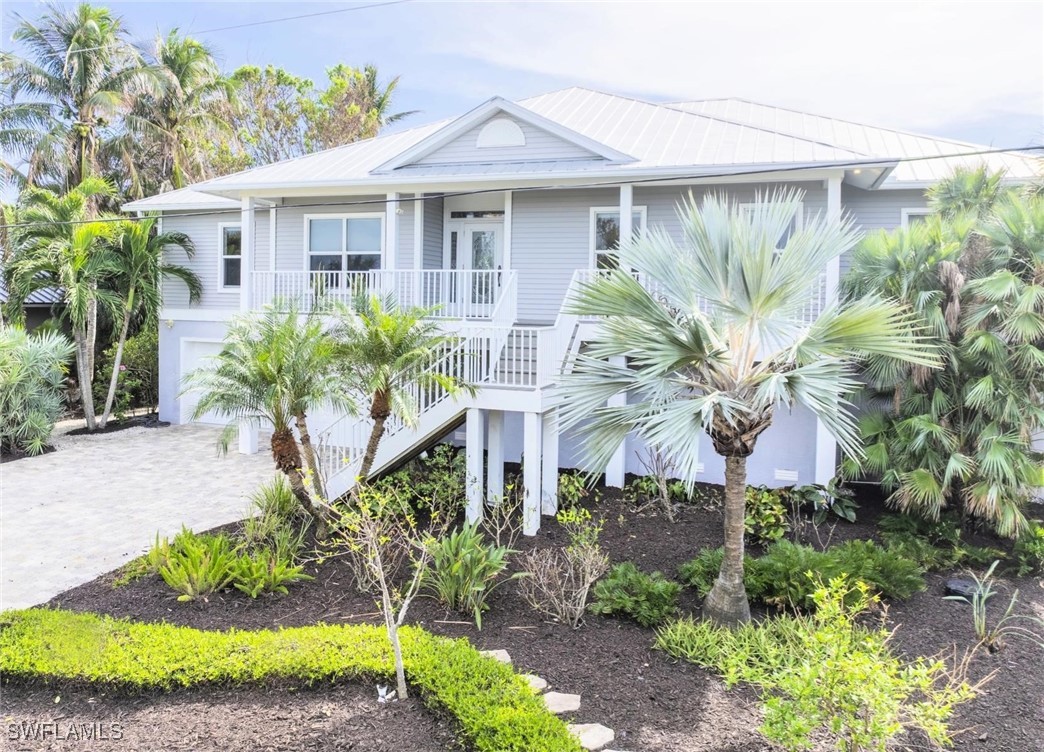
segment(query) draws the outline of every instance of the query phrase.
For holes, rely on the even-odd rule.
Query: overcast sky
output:
[[[109,0],[137,41],[176,26],[211,43],[226,67],[272,63],[317,80],[334,63],[375,63],[385,76],[402,75],[397,110],[422,109],[406,126],[458,114],[494,95],[516,99],[573,84],[659,101],[734,96],[870,123],[930,133],[998,147],[1018,147],[1044,142],[1044,2],[956,2],[694,2],[430,2],[423,0],[253,27],[201,33],[219,27],[358,6],[363,2],[197,2]],[[2,0],[4,49],[10,49],[15,12],[31,18],[40,12],[42,3]]]

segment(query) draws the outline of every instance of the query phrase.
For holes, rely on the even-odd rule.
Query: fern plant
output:
[[[641,571],[631,562],[624,562],[613,567],[608,576],[596,583],[593,592],[593,601],[588,607],[591,612],[604,615],[623,614],[632,618],[644,627],[653,627],[662,623],[675,613],[681,587],[678,583],[668,580],[659,571],[648,574]]]
[[[228,588],[234,579],[236,558],[236,553],[227,535],[198,535],[184,527],[171,544],[164,541],[156,556],[159,563],[158,572],[166,584],[180,594],[176,600],[184,602],[200,599],[205,600],[214,593]]]
[[[305,574],[303,566],[295,565],[292,560],[274,551],[260,551],[248,554],[243,554],[236,558],[233,565],[232,580],[234,587],[255,600],[261,595],[278,593],[284,595],[288,593],[287,584],[314,579],[311,575]]]

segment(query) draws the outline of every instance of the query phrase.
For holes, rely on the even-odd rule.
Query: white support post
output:
[[[827,484],[837,473],[837,442],[821,420],[817,420],[815,454],[814,483]],[[841,194],[842,174],[827,179],[827,219],[832,222],[841,221]],[[825,304],[829,305],[837,299],[840,273],[840,256],[828,262],[825,272]]]
[[[482,517],[483,501],[483,460],[485,447],[484,443],[484,419],[483,410],[476,408],[469,408],[466,413],[466,520],[471,523],[479,521]]]
[[[629,184],[620,185],[620,204],[619,209],[620,213],[619,226],[619,242],[621,245],[632,238],[634,229],[633,226],[633,186]]]
[[[398,212],[399,208],[398,193],[394,192],[387,192],[385,230],[385,253],[382,268],[388,270],[393,270],[397,268],[398,243]]]
[[[424,305],[422,276],[424,247],[424,224],[425,204],[423,198],[424,193],[415,193],[413,204],[413,269],[412,273],[413,283],[413,305],[418,306]]]
[[[541,484],[542,422],[540,414],[533,412],[524,412],[524,430],[523,483],[524,487],[523,508],[523,534],[529,536],[537,535],[540,524]]]
[[[243,197],[241,204],[240,308],[242,312],[249,312],[254,306],[253,296],[256,249],[255,200],[251,197]],[[258,437],[259,427],[252,422],[242,421],[239,425],[239,453],[244,454],[253,454],[258,452]]]
[[[509,190],[504,193],[504,219],[503,242],[503,266],[506,271],[512,268],[512,238],[513,192]]]
[[[549,410],[542,415],[543,440],[542,465],[542,500],[541,509],[543,515],[554,516],[558,510],[558,498],[559,448],[559,431],[557,411]]]
[[[277,215],[278,217],[277,207],[273,204],[269,210],[269,272],[276,272],[276,253],[277,231]]]
[[[491,410],[487,412],[488,420],[487,484],[486,495],[486,502],[490,507],[502,502],[504,493],[504,464],[505,460],[504,441],[504,412],[499,410]]]
[[[623,488],[625,483],[627,440],[625,439],[613,454],[606,468],[605,475],[605,483],[607,487]],[[627,397],[626,393],[620,393],[609,399],[608,404],[611,407],[626,405]],[[610,360],[614,366],[622,366],[626,364],[626,359],[622,356],[616,356]]]

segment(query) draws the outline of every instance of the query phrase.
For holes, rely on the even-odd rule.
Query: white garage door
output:
[[[208,363],[208,359],[218,354],[222,346],[222,342],[183,339],[181,346],[181,372],[179,380],[180,385],[185,374]],[[180,398],[180,423],[192,422],[192,415],[198,401],[198,393],[187,393]],[[220,425],[224,425],[228,422],[220,416],[209,413],[194,422]]]

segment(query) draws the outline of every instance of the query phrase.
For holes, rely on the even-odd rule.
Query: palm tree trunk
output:
[[[718,624],[731,627],[750,620],[749,604],[743,581],[744,569],[744,535],[746,476],[746,456],[727,456],[725,464],[725,477],[724,530],[725,536],[723,562],[715,584],[703,604],[703,616]]]
[[[95,282],[91,284],[92,294],[87,306],[86,334],[88,351],[87,372],[93,384],[94,367],[95,363],[95,350],[97,334],[97,329],[98,309],[96,296],[97,286]]]
[[[105,428],[112,409],[117,388],[123,352],[127,336],[131,314],[131,301],[133,301],[133,290],[128,297],[128,304],[125,310],[112,368],[112,372],[103,413],[99,422],[99,428]]]
[[[376,452],[380,441],[385,431],[387,417],[379,417],[375,419],[367,445],[360,470],[359,477],[361,483],[365,483],[368,478],[375,459]]]
[[[96,429],[96,423],[93,400],[93,393],[89,373],[87,335],[82,329],[73,329],[74,339],[76,347],[76,362],[79,385],[81,404],[84,414],[87,430],[92,431]]]
[[[304,412],[295,416],[295,420],[306,465],[311,473],[314,492],[319,498],[325,500],[325,489],[322,476],[320,474],[315,449],[312,443],[306,420],[306,416]]]
[[[270,444],[273,457],[277,469],[286,476],[294,494],[303,508],[317,523],[317,536],[324,537],[326,530],[326,520],[323,514],[314,505],[301,469],[301,459],[297,444],[292,432],[289,428],[283,427],[273,432]]]

